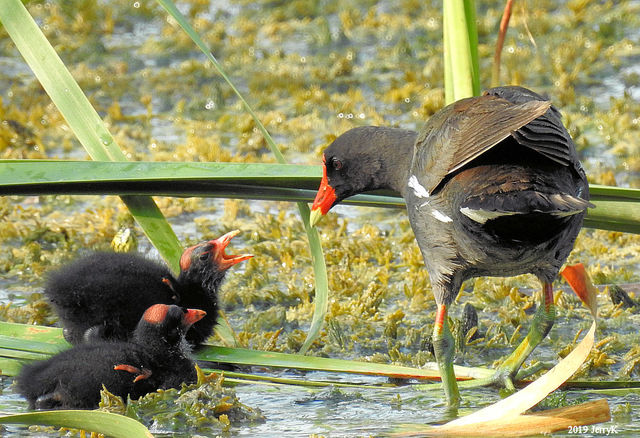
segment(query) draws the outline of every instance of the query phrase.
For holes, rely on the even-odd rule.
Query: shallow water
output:
[[[320,151],[334,136],[356,125],[389,124],[418,129],[426,118],[443,104],[442,89],[440,3],[402,1],[304,2],[227,1],[204,4],[181,3],[238,87],[245,93],[292,163],[320,163]],[[233,96],[189,41],[165,20],[165,13],[153,3],[101,2],[71,12],[52,0],[28,6],[132,160],[274,161],[258,133]],[[640,112],[638,72],[640,4],[635,0],[612,7],[592,1],[573,11],[565,2],[545,2],[516,11],[503,51],[503,82],[521,84],[548,94],[561,111],[578,147],[591,182],[640,187]],[[310,353],[348,359],[372,358],[416,366],[432,358],[419,352],[422,341],[431,331],[434,301],[404,212],[340,206],[320,226],[332,288],[330,324]],[[309,324],[313,285],[305,239],[293,205],[286,203],[184,199],[157,199],[181,241],[194,242],[238,227],[243,233],[233,241],[233,252],[256,252],[256,258],[230,273],[222,295],[223,308],[244,347],[263,349],[273,332],[283,327],[274,349],[292,353]],[[119,227],[131,225],[115,197],[59,197],[0,198],[0,304],[22,309],[40,292],[46,272],[69,259],[73,253],[106,247]],[[262,410],[267,422],[256,425],[234,425],[232,436],[361,436],[381,434],[403,423],[435,423],[446,416],[440,392],[425,392],[409,385],[393,389],[340,389],[341,393],[282,386],[245,385],[235,389],[243,403]],[[4,158],[54,158],[85,159],[86,155],[35,82],[4,32],[0,36],[0,119],[16,121],[29,130],[19,132],[0,124],[0,155]],[[497,335],[491,348],[483,341],[458,354],[457,363],[489,367],[516,345],[508,341],[520,323],[526,328],[531,320],[521,308],[538,285],[529,277],[469,282],[460,297],[461,303],[470,302],[479,310],[480,330]],[[580,235],[569,262],[583,261],[597,284],[627,283],[638,298],[640,241],[636,236],[587,230]],[[622,374],[640,340],[638,313],[614,310],[603,293],[600,299],[603,315],[597,339],[611,339],[598,349],[613,361],[612,365],[590,367],[580,377],[638,380],[639,369]],[[559,353],[587,323],[588,315],[569,292],[558,298],[558,324],[531,359],[556,363]],[[478,10],[482,84],[489,84],[491,54],[503,2],[482,2]],[[636,436],[640,431],[640,401],[636,395],[607,396],[621,435]],[[463,391],[464,409],[473,409],[499,399],[496,390]],[[19,412],[27,408],[4,379],[0,396],[0,411]],[[357,382],[380,381],[373,378],[316,373],[300,374],[284,372],[284,376]],[[138,229],[140,252],[158,257]],[[581,390],[568,393],[568,400],[601,397]],[[10,435],[38,436],[43,434],[9,427]],[[515,303],[508,291],[517,287],[526,298]],[[4,317],[27,321],[30,315],[5,312]],[[451,310],[454,318],[461,316],[462,304]],[[393,317],[403,312],[394,332]]]

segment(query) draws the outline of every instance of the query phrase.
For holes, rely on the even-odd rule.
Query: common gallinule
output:
[[[324,171],[321,185],[312,207],[312,225],[336,203],[349,196],[369,190],[387,188],[398,192],[405,198],[409,219],[429,273],[437,307],[433,337],[436,356],[449,405],[456,406],[459,402],[459,393],[452,365],[454,346],[447,319],[448,308],[457,295],[464,279],[480,276],[511,276],[526,273],[535,274],[543,284],[542,300],[528,334],[522,343],[497,370],[493,381],[512,387],[511,379],[526,358],[552,327],[555,313],[553,305],[552,283],[572,248],[590,203],[587,180],[571,138],[561,121],[560,112],[538,94],[521,87],[510,86],[490,89],[483,96],[460,100],[440,110],[430,118],[420,133],[403,129],[370,126],[351,129],[337,138],[323,153]]]
[[[77,260],[49,275],[44,292],[53,305],[63,325],[65,338],[74,345],[88,339],[106,339],[125,340],[130,336],[145,310],[155,303],[171,304],[202,309],[208,314],[188,331],[187,340],[195,347],[205,341],[212,333],[218,315],[217,292],[228,268],[253,256],[248,254],[238,255],[226,255],[225,250],[231,239],[240,232],[235,230],[216,239],[200,243],[185,250],[180,259],[180,273],[177,280],[165,265],[150,260],[140,255],[125,253],[98,252]]]
[[[195,363],[188,357],[190,349],[184,338],[186,332],[191,325],[204,317],[206,312],[198,309],[185,309],[175,305],[155,304],[145,311],[136,328],[130,341],[99,341],[77,345],[46,360],[25,365],[17,378],[17,389],[29,402],[30,409],[90,409],[98,407],[102,385],[113,394],[134,399],[160,388],[165,389],[180,386],[182,382],[191,383],[196,381]]]

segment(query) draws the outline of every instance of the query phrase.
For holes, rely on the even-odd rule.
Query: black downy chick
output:
[[[225,249],[229,243],[240,231],[235,230],[216,239],[200,243],[186,249],[180,259],[181,272],[176,280],[167,266],[150,260],[140,255],[124,253],[98,252],[79,259],[50,274],[44,290],[60,318],[66,339],[73,344],[100,339],[128,340],[145,310],[154,304],[175,304],[180,306],[198,308],[207,312],[207,316],[193,326],[187,334],[187,340],[194,346],[201,344],[212,334],[218,315],[217,293],[228,268],[253,256],[248,254],[238,255],[226,255]]]
[[[185,334],[191,325],[205,317],[205,311],[197,309],[185,309],[174,305],[156,304],[147,309],[140,320],[130,341],[100,341],[78,345],[48,359],[25,365],[16,379],[17,390],[28,400],[30,409],[92,409],[98,407],[102,387],[126,400],[128,396],[134,400],[154,390],[180,387],[183,382],[192,383],[196,381],[195,363],[189,358],[190,347],[185,339]]]

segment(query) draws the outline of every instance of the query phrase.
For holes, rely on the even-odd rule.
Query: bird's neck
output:
[[[182,286],[182,289],[187,289],[194,293],[201,293],[208,296],[216,294],[217,290],[224,279],[226,271],[221,271],[213,268],[195,273],[181,273],[178,279],[178,283]]]
[[[385,163],[380,167],[380,173],[378,177],[380,184],[378,188],[387,188],[398,192],[403,196],[407,185],[411,164],[413,158],[414,146],[418,133],[414,131],[398,128],[380,128],[382,131],[380,136],[375,137],[380,143],[377,148],[381,163]]]

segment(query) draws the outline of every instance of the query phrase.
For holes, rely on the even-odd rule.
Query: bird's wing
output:
[[[518,143],[532,149],[563,166],[574,166],[580,173],[577,154],[571,138],[563,124],[561,114],[555,107],[551,107],[545,114],[519,129],[513,135]],[[515,86],[503,86],[487,90],[485,94],[497,96],[516,104],[534,100],[538,101],[546,99],[536,93],[524,88]]]
[[[554,121],[550,112],[541,117],[537,118],[513,133],[514,139],[520,144],[536,151],[550,159],[564,166],[568,166],[577,161],[577,157],[573,157],[571,152],[575,150],[571,138],[559,119]]]
[[[455,171],[487,151],[518,130],[544,114],[551,106],[550,102],[537,100],[516,104],[495,96],[486,95],[479,97],[461,100],[440,111],[430,119],[416,141],[411,172],[430,194],[448,174]]]

